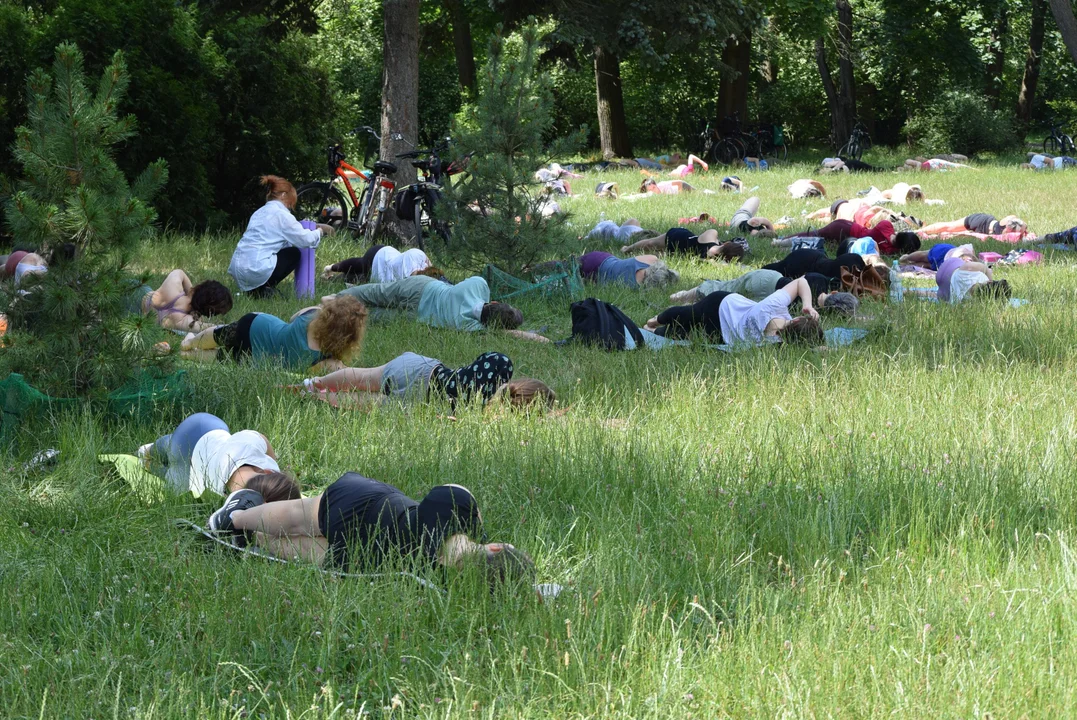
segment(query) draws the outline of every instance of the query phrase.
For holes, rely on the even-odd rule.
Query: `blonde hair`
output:
[[[530,378],[520,378],[507,382],[496,391],[494,398],[505,401],[514,408],[521,409],[542,405],[546,409],[552,408],[556,401],[556,394],[550,387],[541,381]]]
[[[368,311],[365,305],[353,296],[347,295],[338,295],[331,300],[324,302],[310,326],[314,340],[318,343],[320,351],[324,356],[346,362],[360,350],[368,317]]]

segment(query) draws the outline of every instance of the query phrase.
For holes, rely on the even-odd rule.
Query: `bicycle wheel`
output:
[[[332,184],[323,182],[314,182],[302,185],[298,190],[296,204],[293,210],[295,217],[301,220],[308,219],[317,223],[328,224],[338,231],[347,226],[349,212],[343,196]]]
[[[1063,135],[1062,150],[1062,155],[1071,155],[1077,152],[1077,148],[1075,148],[1074,142],[1071,136],[1067,135]]]
[[[719,142],[714,149],[714,161],[724,165],[730,165],[741,157],[739,149],[732,140],[727,138]]]
[[[417,198],[415,202],[413,217],[414,217],[414,223],[413,238],[416,247],[425,252],[425,246],[422,229],[422,217],[425,212],[423,200]]]
[[[383,214],[388,205],[388,191],[386,187],[379,186],[373,198],[367,211],[367,215],[365,224],[362,229],[364,237],[372,245],[380,229],[380,225]]]
[[[1057,137],[1052,135],[1046,138],[1043,143],[1043,150],[1044,154],[1053,156],[1058,152],[1059,144]]]
[[[780,145],[776,145],[774,149],[774,153],[775,159],[779,159],[784,162],[788,160],[788,155],[789,153],[787,144],[784,143]]]

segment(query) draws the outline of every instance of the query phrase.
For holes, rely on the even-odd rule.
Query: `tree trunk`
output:
[[[470,22],[466,8],[461,0],[444,0],[445,5],[449,12],[452,26],[455,55],[460,87],[469,97],[474,98],[476,94],[476,71]]]
[[[1074,62],[1077,63],[1077,19],[1075,19],[1073,8],[1070,0],[1049,0],[1052,12],[1064,42]]]
[[[832,140],[836,149],[840,149],[850,135],[853,125],[853,119],[846,115],[844,106],[840,101],[838,91],[834,83],[826,58],[825,42],[822,37],[817,37],[815,43],[815,56],[821,79],[827,99],[831,117],[831,130]]]
[[[384,0],[383,84],[380,157],[397,165],[397,171],[392,178],[399,188],[416,182],[416,171],[408,161],[396,159],[395,155],[409,151],[410,147],[401,141],[394,141],[390,135],[397,132],[413,143],[418,143],[418,108],[419,0]],[[413,238],[414,229],[411,223],[400,220],[390,207],[384,218],[384,229],[404,239]]]
[[[619,157],[632,157],[633,153],[627,130],[621,82],[619,58],[596,45],[594,53],[594,61],[596,80],[596,94],[601,146],[604,158]]]
[[[852,130],[853,124],[857,115],[854,70],[852,53],[853,31],[853,11],[849,0],[836,0],[838,38],[840,87],[838,97],[838,101],[845,126],[844,138],[847,139]]]
[[[733,70],[724,72],[720,79],[718,104],[720,119],[737,113],[742,122],[747,122],[751,51],[751,35],[747,32],[742,36],[728,40],[723,50],[722,62]]]
[[[998,16],[992,29],[988,50],[990,59],[986,68],[985,95],[989,106],[992,110],[997,109],[1000,101],[1005,63],[1004,43],[1009,31],[1008,16],[1008,10],[1006,4],[1002,3],[998,11]]]
[[[1032,9],[1028,49],[1016,114],[1019,126],[1022,130],[1022,134],[1026,133],[1031,122],[1032,114],[1040,71],[1043,44],[1045,32],[1045,21],[1047,0],[1032,0]]]

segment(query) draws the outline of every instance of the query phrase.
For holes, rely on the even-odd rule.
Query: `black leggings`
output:
[[[367,282],[370,278],[372,271],[372,264],[378,252],[386,246],[383,245],[373,245],[362,257],[346,259],[331,266],[330,271],[343,273],[345,281],[352,282]]]
[[[217,361],[223,361],[230,356],[234,360],[238,362],[252,353],[252,346],[250,336],[251,326],[258,313],[248,313],[233,323],[213,328],[213,338],[218,347],[217,356]]]
[[[721,340],[721,328],[719,314],[719,309],[722,301],[733,293],[725,292],[716,292],[708,295],[693,305],[679,306],[668,308],[658,315],[657,320],[663,331],[658,334],[671,338],[683,338],[688,336],[693,329],[698,329],[708,336]]]
[[[283,280],[298,268],[301,256],[299,248],[289,246],[281,249],[276,255],[276,265],[270,277],[265,284],[248,292],[251,296],[264,297]]]

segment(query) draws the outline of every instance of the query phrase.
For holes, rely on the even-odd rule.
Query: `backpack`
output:
[[[406,187],[396,193],[394,200],[394,209],[399,219],[409,221],[416,221],[415,214],[416,201],[422,194],[425,198],[427,212],[432,214],[435,207],[440,199],[440,193],[431,187],[420,184],[415,184]]]
[[[636,324],[614,305],[594,298],[589,298],[571,304],[572,340],[586,344],[599,345],[609,351],[626,349],[625,331],[630,333],[638,348],[645,346],[643,336]]]

